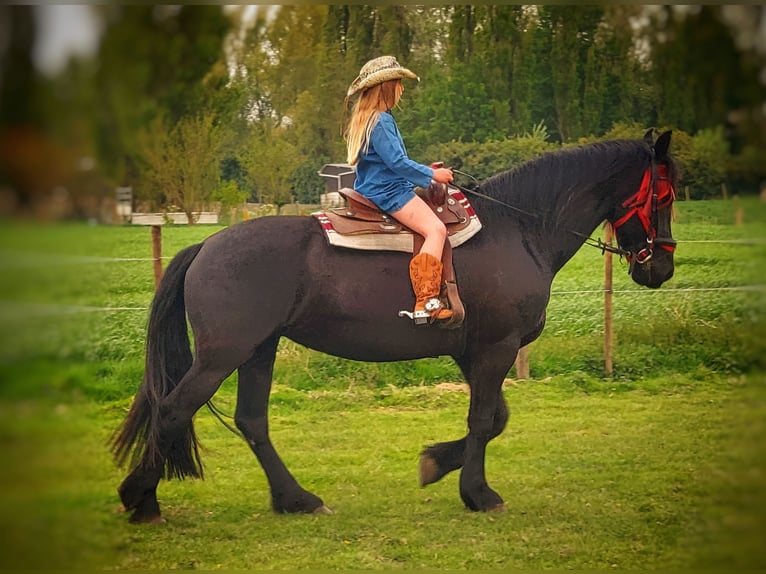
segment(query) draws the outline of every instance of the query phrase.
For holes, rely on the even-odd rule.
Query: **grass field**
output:
[[[207,480],[162,482],[159,495],[167,525],[134,527],[119,512],[115,489],[125,474],[112,463],[105,443],[124,415],[141,378],[146,312],[153,290],[149,229],[61,224],[45,226],[12,220],[0,224],[0,569],[203,569],[276,568],[381,569],[766,568],[762,539],[766,533],[766,347],[764,269],[766,262],[766,205],[753,200],[678,203],[674,234],[678,241],[676,276],[658,292],[632,285],[622,264],[615,264],[615,374],[609,379],[602,377],[602,258],[595,249],[583,248],[556,278],[546,331],[530,348],[531,380],[510,380],[505,391],[511,413],[507,431],[488,446],[487,471],[491,485],[506,498],[507,513],[474,514],[461,507],[455,473],[423,490],[417,486],[417,458],[422,446],[463,435],[468,400],[455,367],[445,358],[373,366],[324,356],[282,341],[271,408],[273,440],[298,479],[337,512],[331,516],[282,516],[271,513],[264,476],[246,446],[203,410],[197,416]],[[166,257],[220,229],[213,226],[164,228],[163,251]],[[236,380],[232,376],[215,397],[222,410],[233,413]],[[736,207],[744,206],[745,224],[733,225]]]

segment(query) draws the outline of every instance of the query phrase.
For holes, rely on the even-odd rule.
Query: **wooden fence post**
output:
[[[154,273],[155,291],[158,287],[163,274],[162,265],[161,229],[161,225],[152,225],[151,228],[152,245],[153,263]]]
[[[524,346],[519,349],[514,365],[517,379],[529,379],[530,373],[528,351],[528,346]]]
[[[613,358],[612,356],[613,340],[612,306],[613,286],[613,268],[612,253],[605,251],[604,282],[604,370],[606,376],[611,376],[613,373]],[[605,230],[605,242],[610,246],[613,239],[613,227],[607,222]]]
[[[739,226],[743,224],[744,218],[744,212],[743,208],[739,204],[739,197],[740,196],[736,195],[731,196],[735,206],[735,225]]]

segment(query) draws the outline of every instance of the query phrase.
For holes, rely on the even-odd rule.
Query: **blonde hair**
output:
[[[366,152],[369,146],[371,134],[379,118],[380,113],[389,110],[398,103],[397,94],[397,86],[402,83],[400,79],[394,79],[375,85],[363,91],[353,106],[350,119],[344,136],[347,144],[347,163],[353,165],[357,164],[361,151]],[[345,104],[348,105],[348,97]]]

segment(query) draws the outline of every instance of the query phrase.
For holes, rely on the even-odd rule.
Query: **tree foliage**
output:
[[[389,53],[420,75],[420,82],[407,82],[404,98],[395,113],[411,156],[424,163],[439,160],[481,176],[512,166],[545,150],[622,133],[637,137],[651,125],[672,127],[679,136],[674,142],[694,198],[718,193],[722,182],[754,193],[766,178],[764,115],[766,61],[752,38],[766,14],[761,6],[523,5],[257,5],[254,19],[244,20],[246,9],[208,5],[160,6],[142,5],[94,5],[104,24],[99,50],[92,59],[73,61],[55,77],[45,78],[34,70],[29,54],[36,31],[29,7],[1,8],[11,23],[9,48],[0,52],[0,144],[4,152],[0,183],[22,199],[45,194],[59,182],[80,182],[83,175],[71,167],[82,157],[96,158],[95,181],[129,186],[161,208],[199,209],[216,198],[244,198],[281,205],[293,201],[316,202],[324,184],[315,172],[325,163],[342,161],[345,89],[367,59]],[[44,169],[34,159],[43,152],[51,155],[46,177],[34,177]]]
[[[185,212],[190,222],[194,222],[193,212],[200,210],[211,201],[221,199],[213,195],[221,188],[220,163],[223,138],[222,128],[215,123],[215,116],[210,112],[182,117],[174,126],[164,117],[156,117],[147,129],[141,131],[138,136],[140,165],[142,176],[141,183],[136,190],[138,197],[155,201],[172,210],[179,209]]]

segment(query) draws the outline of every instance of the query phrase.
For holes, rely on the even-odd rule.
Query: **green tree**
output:
[[[3,22],[2,27],[3,45],[0,49],[0,126],[6,127],[22,125],[41,127],[41,118],[36,99],[39,77],[32,60],[33,49],[36,42],[36,30],[33,5],[0,5],[0,18]]]
[[[38,99],[40,80],[32,61],[32,54],[36,39],[36,30],[33,6],[19,5],[2,5],[0,9],[0,105],[0,186],[12,192],[13,200],[26,209],[35,198],[48,191],[51,180],[44,176],[44,163],[41,159],[44,153],[50,153],[54,147],[44,133],[44,122],[40,112]]]
[[[97,144],[102,165],[116,183],[138,185],[137,134],[159,116],[165,116],[171,123],[190,113],[198,113],[207,96],[204,80],[215,63],[223,59],[223,39],[231,24],[224,15],[220,6],[99,5],[106,24],[98,55],[98,69],[94,78],[100,94],[95,112],[97,124]]]
[[[220,188],[220,164],[223,146],[223,132],[216,124],[214,114],[210,112],[201,112],[195,115],[183,117],[174,124],[160,116],[155,118],[150,125],[138,133],[140,182],[136,187],[136,197],[155,201],[166,210],[181,209],[187,216],[190,223],[195,223],[194,213],[208,207],[211,201],[218,199],[214,195]]]
[[[526,29],[522,35],[521,49],[515,62],[516,80],[512,89],[512,96],[517,103],[516,108],[515,129],[521,131],[541,121],[550,128],[552,139],[560,139],[560,134],[555,127],[558,123],[556,114],[550,57],[553,33],[553,25],[549,11],[537,9],[526,13]]]
[[[593,42],[587,50],[587,56],[584,68],[584,81],[581,136],[604,133],[614,122],[629,118],[639,119],[649,117],[645,110],[651,110],[651,101],[646,98],[640,100],[644,91],[646,73],[642,73],[639,60],[634,50],[634,44],[630,19],[638,13],[635,6],[614,5],[606,7],[604,16],[595,31]],[[645,125],[652,125],[648,118]]]
[[[276,119],[280,123],[287,118],[299,95],[313,87],[316,83],[317,71],[315,49],[319,44],[328,6],[318,5],[286,5],[281,7],[265,32],[265,38],[268,42],[267,51],[272,51],[279,56],[269,59],[267,77],[271,99]]]
[[[657,92],[656,104],[659,112],[659,122],[674,125],[690,132],[721,125],[732,111],[760,108],[766,96],[766,88],[758,81],[759,69],[758,59],[737,49],[732,28],[723,24],[722,6],[697,6],[681,11],[668,7],[654,15],[653,24],[662,32],[653,40],[651,61]]]
[[[294,145],[289,142],[285,133],[285,128],[276,128],[265,130],[254,127],[247,145],[240,150],[240,161],[248,175],[248,181],[258,202],[273,204],[280,207],[294,201],[292,179],[295,172],[301,163],[301,158]]]
[[[466,141],[484,141],[502,136],[502,131],[496,126],[494,105],[488,94],[479,70],[466,64],[456,63],[449,70],[444,69],[440,74],[433,70],[428,78],[424,78],[424,84],[416,100],[416,105],[410,106],[407,99],[407,91],[396,113],[407,146],[415,155],[419,155],[428,145],[436,142],[453,140]]]
[[[585,65],[588,60],[588,52],[594,41],[596,28],[603,13],[603,8],[595,7],[567,6],[554,5],[545,8],[550,15],[553,35],[551,49],[551,68],[554,100],[556,111],[556,127],[561,139],[565,141],[583,135],[583,122],[582,113],[585,95]]]

